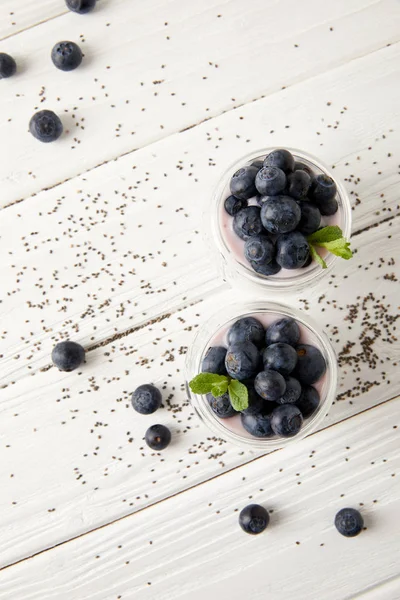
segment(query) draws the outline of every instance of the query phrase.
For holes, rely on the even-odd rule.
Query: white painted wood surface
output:
[[[98,10],[84,17],[66,12],[63,0],[3,0],[0,9],[0,50],[16,55],[21,72],[13,79],[1,81],[1,244],[0,435],[0,598],[27,599],[196,598],[298,598],[393,600],[400,598],[399,492],[398,418],[400,386],[398,371],[399,255],[399,85],[398,81],[400,5],[394,0],[320,2],[316,0],[201,2],[99,0]],[[183,390],[184,355],[197,326],[218,307],[238,297],[221,278],[202,236],[202,216],[218,177],[240,154],[265,146],[286,144],[308,150],[336,168],[353,200],[354,260],[341,263],[317,290],[286,295],[281,299],[311,312],[333,340],[341,362],[339,395],[320,431],[294,447],[262,457],[214,438],[194,416]],[[161,456],[149,452],[142,439],[150,419],[134,414],[129,404],[129,393],[146,379],[163,387],[164,407],[156,418],[172,427],[174,442]],[[57,109],[70,132],[50,147],[38,144],[25,130],[35,107]],[[48,366],[53,343],[66,336],[78,340],[88,349],[86,366],[78,373],[62,374]],[[243,507],[251,496],[274,510],[271,527],[263,536],[248,539],[237,526],[235,509]],[[86,64],[72,74],[56,72],[49,59],[50,48],[59,39],[81,40]],[[363,503],[368,530],[355,540],[343,540],[331,526],[337,508]]]

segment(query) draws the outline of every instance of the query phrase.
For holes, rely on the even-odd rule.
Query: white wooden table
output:
[[[0,7],[0,51],[12,54],[19,64],[19,75],[0,82],[1,273],[0,526],[0,600],[224,599],[337,600],[396,600],[400,598],[400,410],[399,279],[400,5],[398,0],[249,0],[146,0],[99,0],[97,10],[86,17],[67,12],[63,0],[2,0]],[[262,456],[218,440],[197,420],[182,387],[185,353],[199,324],[218,308],[240,295],[223,282],[204,247],[201,229],[203,209],[218,178],[228,164],[252,149],[270,145],[299,147],[321,157],[344,181],[353,201],[353,261],[341,261],[317,290],[284,296],[284,301],[311,313],[333,340],[340,362],[340,393],[321,430],[293,447]],[[134,413],[129,402],[132,389],[149,380],[163,388],[164,406],[156,418],[173,429],[173,443],[163,454],[153,454],[143,443],[143,433],[152,420]],[[57,111],[67,130],[56,144],[42,145],[26,132],[30,116],[42,107]],[[82,343],[87,350],[87,364],[78,372],[63,374],[50,366],[51,348],[65,337]],[[261,536],[246,536],[237,525],[238,510],[252,500],[271,510],[271,527]],[[66,39],[80,43],[85,53],[84,64],[71,74],[55,70],[48,55],[55,42]],[[335,512],[344,506],[360,506],[368,529],[352,541],[339,536],[332,524]]]

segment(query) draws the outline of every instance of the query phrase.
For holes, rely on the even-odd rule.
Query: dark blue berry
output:
[[[278,234],[287,233],[293,231],[299,223],[301,216],[301,211],[296,201],[289,197],[284,195],[269,198],[262,204],[260,216],[263,227],[272,234]]]
[[[71,71],[78,67],[82,61],[82,51],[76,43],[68,41],[64,41],[56,44],[52,49],[51,58],[55,66],[62,71]]]
[[[300,220],[296,229],[307,236],[317,231],[320,226],[321,220],[321,215],[320,211],[316,205],[311,202],[307,201],[300,201],[299,206],[301,211],[301,215]]]
[[[0,53],[0,79],[6,78],[10,77],[15,74],[16,70],[16,63],[14,59],[9,55],[5,53]]]
[[[254,385],[256,391],[260,396],[266,400],[274,402],[281,398],[285,392],[286,388],[286,383],[284,377],[276,371],[270,370],[265,370],[260,372],[259,372],[255,378]]]
[[[65,0],[67,6],[71,11],[76,12],[80,14],[84,14],[90,12],[94,8],[96,4],[96,0]]]
[[[306,172],[310,177],[310,178],[312,182],[314,178],[314,174],[311,168],[302,162],[296,161],[294,165],[294,170],[302,170]]]
[[[239,413],[235,410],[230,402],[229,393],[224,393],[221,397],[215,398],[210,394],[206,395],[208,402],[212,410],[218,417],[222,419],[231,417]]]
[[[287,269],[294,269],[301,268],[309,257],[309,246],[307,241],[303,234],[297,231],[292,231],[292,232],[280,235],[277,240],[276,247],[277,249],[276,260],[281,267]]]
[[[259,369],[260,361],[260,355],[256,346],[250,342],[238,342],[240,343],[235,343],[228,347],[225,363],[228,375],[235,379],[241,380],[250,379],[255,376]]]
[[[266,329],[266,344],[267,346],[274,343],[282,342],[293,346],[297,344],[300,338],[300,330],[296,321],[289,317],[285,317],[274,322]]]
[[[278,149],[271,152],[264,160],[264,166],[268,166],[277,167],[283,171],[288,174],[294,170],[294,159],[292,154],[288,150],[282,149]]]
[[[271,427],[270,420],[270,411],[262,411],[255,413],[241,413],[241,421],[242,425],[247,432],[255,437],[262,438],[270,437],[274,435]]]
[[[259,171],[263,166],[263,161],[261,160],[256,160],[251,163],[251,166],[257,168]]]
[[[271,262],[275,255],[275,248],[273,242],[265,235],[260,235],[256,236],[253,236],[248,239],[245,244],[244,252],[246,259],[250,262],[262,263],[263,264]]]
[[[156,424],[148,428],[145,434],[145,441],[148,446],[152,449],[156,451],[160,451],[166,448],[169,444],[171,440],[171,433],[169,429],[165,426],[161,424]]]
[[[309,266],[312,262],[312,258],[311,253],[308,258],[301,268],[305,268]]]
[[[298,380],[291,376],[285,378],[286,384],[286,388],[285,392],[281,398],[276,402],[279,404],[296,404],[299,409],[298,401],[302,391],[302,387]]]
[[[303,385],[302,388],[301,393],[298,399],[295,403],[301,412],[304,418],[308,418],[315,412],[319,405],[320,401],[320,397],[318,392],[313,386]]]
[[[265,508],[259,505],[255,504],[251,504],[242,509],[239,516],[239,522],[240,526],[246,533],[254,535],[263,532],[269,524],[269,515]]]
[[[242,342],[252,342],[255,346],[259,347],[263,345],[265,336],[265,331],[264,327],[260,321],[253,317],[243,317],[235,322],[230,328],[227,335],[228,344],[230,345]]]
[[[246,207],[247,207],[247,201],[242,199],[239,199],[232,195],[225,199],[224,206],[225,210],[229,215],[233,216],[242,209]]]
[[[342,535],[346,537],[355,537],[362,531],[364,524],[363,518],[359,511],[355,509],[351,508],[343,508],[336,514],[335,519],[335,526],[338,532]]]
[[[255,186],[260,195],[266,195],[275,196],[281,193],[284,189],[286,185],[286,175],[282,170],[276,167],[264,167],[258,171],[255,180]]]
[[[314,346],[306,344],[300,344],[296,346],[296,350],[298,358],[293,374],[302,384],[310,385],[318,381],[326,371],[326,362],[320,350]]]
[[[57,344],[54,348],[51,356],[53,364],[60,370],[69,372],[78,368],[85,360],[85,349],[79,344],[72,341],[64,341]]]
[[[242,414],[257,414],[263,411],[263,409],[268,408],[265,406],[269,403],[259,396],[255,390],[254,385],[254,381],[246,382],[248,381],[243,381],[247,388],[248,392],[248,407],[242,411]],[[272,407],[271,409],[269,412],[272,412]]]
[[[309,195],[311,199],[315,201],[319,207],[323,203],[335,197],[337,192],[337,186],[332,178],[325,174],[318,174],[314,179],[313,183],[312,188]]]
[[[219,346],[209,347],[206,353],[202,362],[202,372],[215,373],[213,374],[226,375],[225,361],[226,353],[226,348]]]
[[[262,356],[265,370],[271,369],[280,373],[285,376],[289,375],[295,367],[297,362],[297,354],[295,349],[289,344],[280,342],[269,345],[264,351]]]
[[[162,395],[158,388],[151,384],[143,384],[136,389],[133,393],[131,399],[132,406],[138,413],[146,415],[153,413],[160,408],[162,401]]]
[[[325,216],[331,216],[337,212],[338,208],[338,203],[336,199],[337,198],[333,198],[328,200],[318,202],[318,206],[321,214]]]
[[[257,168],[252,166],[243,167],[236,171],[232,177],[230,183],[230,188],[231,194],[240,199],[246,200],[250,198],[256,194],[255,184],[255,180],[257,173]]]
[[[283,404],[274,409],[271,415],[271,427],[275,434],[284,437],[291,437],[297,434],[301,429],[303,422],[303,418],[299,409],[294,404]]]
[[[41,142],[47,143],[52,142],[58,139],[62,133],[63,129],[62,123],[60,119],[53,111],[47,110],[41,110],[33,115],[29,124],[29,129],[32,135]]]
[[[233,230],[240,238],[246,241],[249,237],[260,234],[264,232],[260,216],[260,208],[257,206],[249,206],[238,211],[233,218]]]
[[[297,200],[300,200],[307,196],[307,194],[311,186],[311,178],[305,170],[296,170],[288,176],[288,195]]]
[[[275,260],[273,260],[269,263],[257,263],[253,261],[250,261],[250,264],[254,271],[261,275],[268,277],[275,275],[281,270],[281,266],[277,264]]]
[[[268,199],[273,198],[275,197],[273,196],[266,196],[257,194],[255,198],[257,203],[261,208],[263,205]]]

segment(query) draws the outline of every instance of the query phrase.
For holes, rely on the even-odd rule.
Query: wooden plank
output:
[[[0,109],[2,116],[1,136],[8,139],[0,154],[1,206],[19,200],[101,164],[247,102],[270,94],[380,49],[398,40],[400,13],[394,0],[338,0],[334,4],[308,0],[307,10],[294,0],[246,3],[236,0],[229,2],[210,0],[182,4],[179,0],[164,3],[156,0],[136,4],[134,17],[127,19],[126,0],[106,2],[86,18],[69,13],[0,42],[0,50],[14,54],[21,68],[19,76],[3,82]],[[307,97],[318,98],[314,124],[309,122],[311,139],[316,135],[315,131],[337,121],[346,99],[329,111],[324,106],[337,82],[325,76],[320,91],[314,79],[292,91],[293,107],[306,103]],[[29,119],[37,108],[56,110],[63,119],[66,133],[57,143],[44,146],[27,133]],[[65,37],[80,42],[86,55],[82,68],[69,73],[56,71],[49,57],[52,45]],[[379,126],[396,110],[395,95],[384,94],[377,82],[361,99],[371,124],[375,116],[370,114],[370,100],[381,100]],[[275,113],[264,113],[263,143],[268,143],[268,130],[281,130]],[[383,61],[379,72],[371,71],[379,83],[390,75],[393,66]],[[284,111],[286,124],[300,114]],[[364,65],[361,59],[359,70],[365,86]],[[351,66],[343,71],[342,76],[348,78]],[[325,126],[319,119],[326,115]],[[235,127],[231,134],[242,133]],[[268,102],[260,111],[268,110]]]
[[[25,30],[36,26],[67,13],[68,11],[63,0],[42,0],[38,2],[34,0],[24,0],[24,2],[15,2],[15,0],[2,0],[0,7],[0,40],[6,39],[16,35]]]
[[[180,598],[202,600],[206,597],[240,600],[244,597],[258,600],[276,596],[284,600],[307,600],[312,597],[336,600],[364,597],[376,600],[385,596],[371,593],[359,596],[359,592],[383,582],[398,591],[398,563],[397,558],[400,523],[398,518],[399,434],[400,397],[283,450],[258,459],[244,468],[240,468],[104,528],[0,572],[0,598],[9,599],[11,589],[14,596],[30,600],[38,598],[55,599],[140,599],[161,597],[166,600]],[[258,536],[246,536],[237,525],[238,511],[249,502],[261,503],[271,512],[271,522],[266,532]],[[332,524],[336,511],[345,506],[355,506],[362,511],[367,529],[358,538],[346,539],[338,534]]]

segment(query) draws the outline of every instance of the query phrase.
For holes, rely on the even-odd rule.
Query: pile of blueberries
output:
[[[202,372],[226,375],[243,383],[248,389],[248,407],[240,413],[241,422],[245,430],[253,436],[259,438],[267,438],[277,435],[285,438],[294,436],[300,431],[304,420],[310,417],[316,410],[320,402],[319,392],[312,385],[322,377],[326,370],[326,362],[320,350],[312,345],[300,343],[300,330],[298,324],[294,319],[286,317],[273,322],[266,330],[260,321],[251,316],[239,319],[230,328],[227,335],[228,347],[214,346],[208,349],[202,363]],[[230,402],[229,394],[226,393],[216,399],[209,393],[207,399],[213,412],[221,419],[232,417],[238,414]]]
[[[308,166],[300,162],[296,162],[292,154],[287,149],[277,149],[268,154],[263,161],[257,161],[236,171],[230,181],[231,194],[224,202],[225,211],[233,218],[233,230],[238,237],[245,241],[244,254],[254,271],[263,276],[274,276],[282,269],[297,269],[306,267],[312,262],[307,236],[318,230],[321,224],[322,216],[331,216],[338,211],[338,203],[336,198],[337,188],[333,179],[325,174],[314,174]]]

